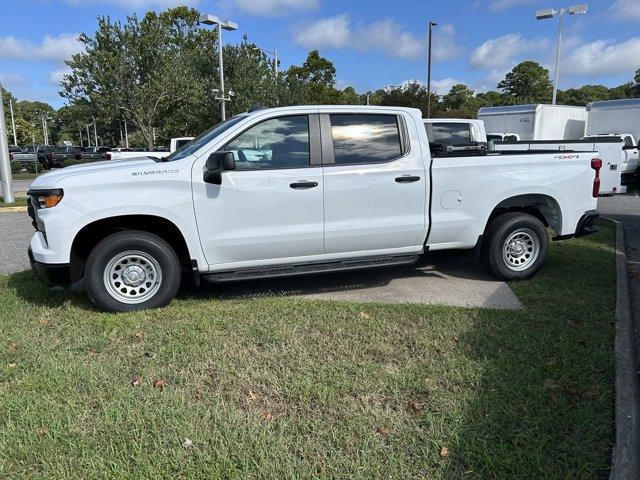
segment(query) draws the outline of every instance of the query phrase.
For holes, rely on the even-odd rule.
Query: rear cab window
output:
[[[441,122],[436,123],[427,123],[426,126],[429,142],[434,143],[453,145],[468,145],[472,143],[473,139],[471,131],[471,126],[469,123]]]
[[[401,135],[398,115],[380,114],[330,114],[331,135],[333,143],[335,165],[382,163],[393,161],[403,155],[403,141]]]

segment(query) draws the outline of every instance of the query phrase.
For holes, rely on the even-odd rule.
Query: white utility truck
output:
[[[520,140],[564,140],[579,139],[584,135],[585,123],[587,115],[585,107],[558,105],[533,104],[519,105],[480,108],[478,112],[478,119],[484,121],[485,129],[488,135],[517,135]]]
[[[487,269],[499,279],[528,279],[540,269],[547,258],[550,229],[557,240],[596,232],[595,223],[601,161],[591,153],[575,153],[559,162],[560,153],[516,152],[512,154],[452,151],[440,147],[441,156],[432,155],[419,109],[365,106],[300,106],[269,109],[253,109],[219,124],[163,160],[147,158],[73,166],[38,177],[31,186],[28,210],[36,230],[28,248],[32,267],[40,278],[58,286],[81,281],[95,304],[107,311],[126,311],[164,306],[172,300],[181,282],[181,271],[189,271],[197,284],[201,278],[213,282],[412,264],[430,250],[475,248]]]
[[[618,152],[621,159],[621,166],[620,170],[621,176],[623,182],[632,181],[636,176],[638,172],[639,160],[639,146],[636,142],[634,137],[630,134],[596,134],[583,137],[583,140],[587,140],[596,142],[600,142],[604,139],[608,139],[618,144],[621,148],[621,152]]]

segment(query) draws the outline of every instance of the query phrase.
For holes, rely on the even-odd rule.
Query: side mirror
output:
[[[203,181],[206,183],[210,183],[220,185],[222,182],[222,172],[224,171],[235,170],[235,158],[233,152],[219,151],[211,154],[208,158],[206,164],[206,169],[203,175]]]

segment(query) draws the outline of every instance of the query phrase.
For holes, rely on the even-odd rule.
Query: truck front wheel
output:
[[[533,215],[519,212],[511,212],[496,217],[488,226],[483,239],[481,254],[481,259],[486,269],[495,277],[502,280],[519,280],[531,278],[542,267],[548,256],[549,236],[543,223]]]
[[[170,303],[179,288],[181,277],[180,263],[174,250],[165,240],[151,233],[140,231],[122,231],[108,236],[96,245],[88,257],[85,268],[85,283],[88,295],[99,308],[112,312],[123,312],[162,307]]]

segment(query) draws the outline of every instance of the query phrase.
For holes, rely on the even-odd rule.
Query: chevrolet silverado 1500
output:
[[[82,284],[95,304],[108,311],[125,311],[166,306],[177,292],[183,272],[214,282],[314,273],[413,263],[430,250],[475,248],[487,269],[499,279],[528,279],[540,269],[547,257],[551,229],[556,240],[593,233],[600,162],[592,152],[470,152],[440,148],[441,156],[432,155],[420,111],[410,108],[354,106],[300,106],[250,111],[219,124],[166,158],[100,162],[70,167],[38,177],[31,186],[29,212],[36,230],[28,251],[35,273],[54,285]]]

